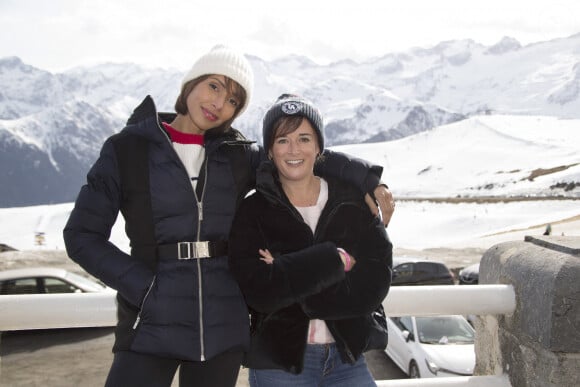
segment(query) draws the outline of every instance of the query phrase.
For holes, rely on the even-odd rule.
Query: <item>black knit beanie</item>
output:
[[[322,116],[318,109],[307,100],[296,95],[288,94],[282,94],[266,113],[263,120],[263,145],[266,151],[271,139],[274,125],[278,119],[284,116],[288,116],[299,115],[308,118],[314,129],[317,135],[321,154],[324,148],[324,143],[323,120]]]

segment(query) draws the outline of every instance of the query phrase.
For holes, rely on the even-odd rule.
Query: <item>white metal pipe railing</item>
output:
[[[501,375],[499,376],[481,376],[459,377],[430,378],[422,379],[400,379],[376,381],[377,387],[511,387],[511,384],[507,375]]]
[[[512,285],[460,285],[408,286],[392,286],[383,304],[386,314],[390,316],[405,316],[409,315],[417,316],[452,315],[477,315],[512,314],[515,310],[516,305],[515,292]]]
[[[44,329],[114,326],[117,322],[115,292],[104,292],[102,293],[82,293],[48,294],[6,295],[0,295],[0,331]]]
[[[10,295],[0,295],[0,331],[82,327],[112,326],[116,325],[116,307],[113,293],[76,293],[72,294]],[[515,294],[512,285],[437,285],[435,286],[397,286],[391,287],[389,294],[383,303],[386,313],[391,316],[413,315],[417,316],[455,314],[467,315],[510,314],[515,310]]]
[[[422,316],[452,314],[469,315],[512,314],[516,307],[515,291],[512,285],[470,285],[466,286],[446,285],[439,285],[435,286],[399,286],[391,288],[389,294],[382,303],[388,316],[403,316],[407,315]],[[454,377],[415,379],[376,380],[377,387],[511,387],[508,375]]]
[[[65,328],[114,326],[117,322],[116,313],[116,304],[114,293],[82,293],[76,294],[8,295],[0,295],[0,331]],[[390,316],[398,316],[413,315],[418,316],[456,314],[468,315],[511,314],[515,309],[515,293],[512,285],[471,285],[467,286],[445,285],[435,286],[397,286],[391,288],[388,296],[383,302],[386,312]],[[454,387],[511,387],[508,377],[504,375],[498,376],[481,376],[423,379],[380,380],[376,381],[378,387],[439,387],[443,386]]]

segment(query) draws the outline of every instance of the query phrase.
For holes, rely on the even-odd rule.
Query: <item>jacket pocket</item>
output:
[[[155,283],[157,276],[155,275],[152,280],[150,285],[142,301],[141,302],[137,316],[135,321],[133,325],[133,329],[137,328],[141,319],[141,315],[143,310],[143,308],[148,297],[155,284]]]

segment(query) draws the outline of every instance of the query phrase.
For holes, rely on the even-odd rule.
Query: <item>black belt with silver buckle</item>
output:
[[[158,257],[161,259],[174,259],[183,260],[208,258],[227,255],[228,251],[227,241],[198,241],[196,242],[181,242],[170,244],[160,245],[157,247]]]

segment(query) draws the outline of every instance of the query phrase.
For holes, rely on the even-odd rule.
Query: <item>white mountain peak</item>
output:
[[[413,48],[403,52],[391,53],[364,62],[344,61],[320,65],[305,57],[294,55],[269,61],[251,55],[247,56],[255,72],[254,96],[247,111],[233,125],[254,140],[261,138],[261,119],[268,106],[282,93],[292,92],[310,99],[320,108],[325,119],[327,146],[401,139],[447,124],[464,121],[475,127],[475,122],[466,118],[484,115],[547,116],[580,120],[580,33],[567,38],[522,46],[513,38],[505,37],[493,46],[487,47],[469,39],[443,42],[430,48]],[[177,70],[149,69],[132,63],[111,63],[82,67],[55,74],[26,64],[16,57],[0,58],[0,141],[10,162],[3,165],[7,179],[29,164],[17,165],[16,156],[27,154],[31,168],[47,163],[52,165],[52,173],[64,175],[76,161],[75,178],[80,180],[96,156],[104,138],[121,129],[132,111],[146,95],[152,95],[159,111],[172,111],[183,73]]]

